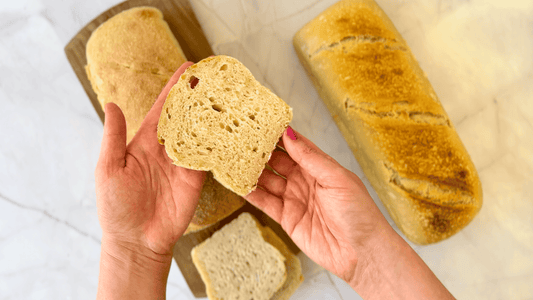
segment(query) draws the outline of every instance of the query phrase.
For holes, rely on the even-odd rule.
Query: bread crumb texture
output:
[[[166,152],[176,165],[197,170],[210,170],[217,181],[237,194],[243,196],[255,189],[258,179],[278,141],[292,118],[292,109],[282,100],[256,80],[248,69],[236,59],[228,56],[217,56],[205,59],[188,68],[171,90],[162,110],[158,126],[158,134],[159,142],[165,145]]]
[[[225,226],[192,250],[193,261],[206,285],[206,291],[209,299],[240,300],[252,299],[257,300],[269,300],[284,283],[287,277],[287,271],[285,265],[285,257],[273,246],[264,240],[258,223],[250,214],[244,213]]]

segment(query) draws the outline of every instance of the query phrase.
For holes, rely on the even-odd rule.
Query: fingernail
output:
[[[287,134],[291,140],[295,140],[297,139],[295,133],[291,127],[289,126],[286,131]]]

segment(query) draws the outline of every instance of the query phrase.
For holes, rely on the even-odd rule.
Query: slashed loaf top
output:
[[[158,124],[158,134],[159,142],[165,145],[166,152],[176,165],[197,170],[210,170],[216,180],[242,197],[255,189],[258,179],[278,141],[292,118],[292,110],[286,103],[256,80],[248,69],[236,59],[228,56],[217,56],[205,59],[188,68],[171,90],[164,105]]]
[[[193,261],[206,285],[206,289],[209,299],[222,299],[227,300],[240,299],[269,300],[284,283],[287,277],[287,271],[284,263],[285,258],[280,251],[266,241],[263,237],[257,221],[248,213],[244,213],[225,226],[192,250]]]

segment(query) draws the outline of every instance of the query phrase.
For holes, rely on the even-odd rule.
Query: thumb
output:
[[[104,108],[105,114],[104,132],[102,140],[100,155],[98,162],[99,168],[105,170],[107,174],[111,174],[119,168],[123,168],[125,164],[126,144],[126,125],[125,118],[120,108],[115,103],[107,103]]]
[[[302,169],[306,171],[320,183],[325,184],[334,184],[334,177],[342,167],[331,157],[318,148],[315,144],[294,130],[289,126],[282,137],[284,146],[289,155]]]

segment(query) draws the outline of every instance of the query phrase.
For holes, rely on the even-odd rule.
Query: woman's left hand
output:
[[[178,81],[179,77],[191,63],[189,62],[182,65],[168,82],[144,120],[139,130],[130,143],[126,146],[126,122],[121,110],[116,104],[108,103],[105,107],[105,126],[100,155],[95,174],[96,178],[97,205],[99,218],[103,233],[103,242],[127,245],[131,248],[139,248],[159,255],[170,256],[174,245],[186,229],[196,209],[204,178],[204,172],[191,170],[173,165],[165,151],[165,146],[158,144],[157,127],[160,114],[167,95],[173,85]]]

